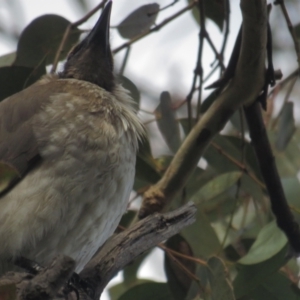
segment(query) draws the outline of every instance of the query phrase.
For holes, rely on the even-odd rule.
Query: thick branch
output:
[[[142,253],[148,250],[179,232],[185,227],[193,223],[195,220],[196,207],[191,203],[188,204],[172,212],[164,214],[154,214],[137,223],[132,227],[117,235],[108,240],[93,259],[88,264],[80,274],[81,278],[91,284],[95,289],[96,293],[94,299],[98,299],[106,285],[119,270],[121,270],[129,263]]]
[[[144,195],[144,201],[139,216],[144,217],[154,211],[161,211],[166,204],[170,203],[175,196],[185,185],[188,179],[196,167],[199,160],[207,146],[215,135],[223,128],[235,110],[244,105],[248,105],[254,102],[263,87],[265,79],[265,63],[267,39],[267,9],[265,0],[241,0],[241,6],[243,17],[242,41],[241,50],[236,70],[235,75],[224,92],[220,94],[216,100],[210,107],[194,127],[174,157],[169,167],[160,181],[150,188]]]
[[[272,210],[276,218],[278,226],[286,234],[291,245],[298,255],[300,252],[300,233],[298,224],[295,221],[293,215],[290,210],[287,202],[278,172],[270,144],[268,138],[261,111],[260,103],[256,102],[244,110],[247,121],[251,139],[253,145],[259,162],[260,169],[266,185],[270,198]]]

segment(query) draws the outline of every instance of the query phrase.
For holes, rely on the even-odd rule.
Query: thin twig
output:
[[[80,274],[81,278],[89,283],[96,291],[95,299],[98,299],[104,288],[114,275],[139,255],[167,239],[176,234],[185,227],[191,224],[195,221],[196,207],[191,203],[188,204],[173,211],[163,214],[154,214],[135,224],[130,228],[120,233],[108,240],[100,250],[86,266]]]
[[[289,81],[293,79],[293,78],[298,76],[299,74],[299,70],[297,69],[292,72],[292,73],[279,83],[269,92],[268,97],[269,97],[274,93],[278,91],[278,89],[282,89],[285,85],[289,83]]]
[[[232,226],[233,219],[237,208],[238,203],[238,199],[241,186],[241,177],[240,177],[237,182],[237,187],[236,191],[235,200],[234,206],[231,213],[229,222],[228,223],[223,240],[221,244],[221,250],[220,248],[221,252],[226,242],[227,238],[229,234],[230,229]],[[241,108],[240,107],[239,112],[240,121],[242,137],[241,140],[241,158],[240,163],[241,165],[245,165],[245,138],[244,121],[243,112]]]
[[[290,96],[292,92],[296,82],[298,78],[299,77],[295,77],[291,79],[290,84],[287,90],[287,92],[286,94],[280,110],[277,116],[272,123],[272,129],[274,129],[278,123],[279,120],[281,116],[284,109],[286,103],[290,100]]]
[[[196,276],[181,263],[170,251],[166,250],[166,253],[169,257],[171,259],[175,262],[177,263],[177,264],[188,277],[193,280],[199,284],[200,284],[200,279]]]
[[[219,62],[219,64],[221,68],[224,72],[225,69],[225,66],[223,62],[223,59],[219,52],[217,50],[208,33],[207,31],[205,37],[207,41],[214,53]]]
[[[215,72],[219,67],[219,65],[216,65],[203,80],[203,84],[204,83],[208,80],[209,80],[209,79]]]
[[[237,160],[229,154],[224,151],[220,146],[213,142],[210,144],[219,151],[218,152],[234,164],[238,167],[254,181],[262,188],[265,188],[265,184],[256,177],[255,174],[248,170],[246,166],[239,161]]]
[[[129,56],[131,48],[130,46],[129,46],[126,51],[122,64],[121,69],[120,67],[119,75],[123,75],[124,73],[125,68],[128,61]]]
[[[180,0],[174,0],[173,2],[167,5],[159,10],[160,12],[172,6],[178,2]]]
[[[189,260],[203,266],[207,266],[207,262],[198,258],[186,255],[178,252],[174,250],[169,248],[162,244],[159,244],[157,247],[161,248],[162,250],[167,251],[171,253],[175,256],[183,258],[187,260]]]

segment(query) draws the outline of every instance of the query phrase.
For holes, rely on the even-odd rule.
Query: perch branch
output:
[[[186,205],[169,213],[161,214],[154,214],[137,223],[133,226],[108,240],[105,244],[88,264],[80,274],[81,278],[92,285],[95,289],[96,293],[94,299],[98,299],[106,285],[118,271],[122,269],[139,255],[179,232],[185,227],[189,225],[195,221],[196,208],[191,202]]]

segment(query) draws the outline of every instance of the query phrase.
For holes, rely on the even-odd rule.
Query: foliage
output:
[[[198,207],[197,222],[160,246],[165,252],[166,284],[143,280],[136,275],[140,267],[148,257],[148,252],[127,267],[123,271],[124,281],[110,289],[111,299],[116,300],[134,299],[139,300],[153,299],[176,300],[209,299],[213,300],[250,299],[254,300],[267,299],[300,299],[300,292],[297,287],[297,270],[295,260],[290,258],[287,240],[285,236],[278,228],[272,214],[268,195],[254,151],[248,137],[248,130],[241,110],[231,118],[225,131],[214,137],[203,156],[204,164],[198,165],[181,194],[169,206],[175,208],[189,201],[193,201]],[[38,18],[28,25],[21,34],[16,52],[0,57],[0,100],[23,89],[46,73],[46,66],[52,63],[66,29],[70,22],[63,18],[55,15],[46,15]],[[284,88],[287,81],[274,88],[269,97],[267,110],[264,114],[264,119],[285,193],[296,220],[299,221],[300,203],[299,198],[300,184],[297,178],[300,167],[300,132],[295,123],[295,107],[290,96],[294,85],[288,89]],[[171,154],[166,156],[153,157],[152,150],[155,145],[155,140],[144,141],[140,148],[137,160],[134,188],[139,196],[162,177],[172,158],[196,121],[195,116],[200,112],[200,116],[214,100],[214,92],[205,99],[200,98],[200,111],[193,101],[190,114],[179,118],[176,110],[182,105],[189,105],[184,99],[175,103],[170,92],[161,91],[159,104],[152,114]],[[154,3],[138,8],[122,20],[117,27],[118,33],[125,38],[135,40],[137,35],[141,35],[157,26],[154,23],[159,12],[159,4]],[[204,1],[205,16],[214,22],[221,31],[230,17],[229,1],[223,0]],[[120,74],[119,78],[125,87],[130,90],[139,109],[143,100],[143,87],[136,86],[131,80]],[[80,30],[74,27],[61,53],[60,60],[64,59],[67,53],[79,37]],[[121,221],[121,226],[129,226],[135,220],[136,210],[131,210]],[[1,187],[12,171],[1,165]],[[198,6],[194,5],[189,14],[199,22]],[[274,103],[277,104],[282,96],[286,96],[278,114],[274,110]],[[296,35],[300,40],[300,23],[294,27]],[[47,30],[47,39],[39,38],[44,35]],[[124,63],[131,64],[130,59]]]

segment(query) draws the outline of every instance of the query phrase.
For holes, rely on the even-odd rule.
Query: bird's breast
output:
[[[82,95],[65,93],[59,93],[53,95],[51,100],[36,117],[33,124],[34,132],[38,141],[42,163],[28,174],[19,184],[0,201],[0,235],[6,235],[6,244],[2,250],[8,252],[15,250],[14,255],[23,255],[42,263],[47,263],[58,253],[63,253],[72,257],[77,261],[77,272],[83,267],[95,252],[113,232],[118,224],[122,215],[126,209],[134,178],[137,143],[137,136],[134,130],[134,123],[128,117],[132,113],[126,111],[126,107],[120,106],[108,95],[97,95],[92,99],[88,99]],[[14,227],[8,229],[12,216],[16,221]]]

